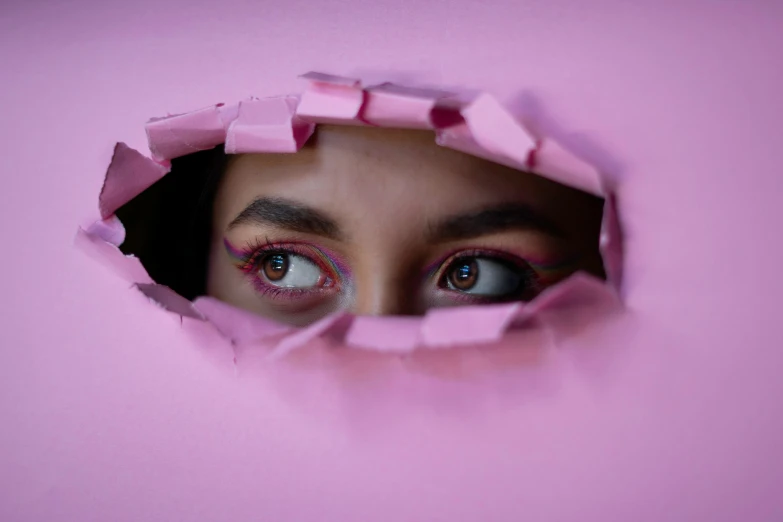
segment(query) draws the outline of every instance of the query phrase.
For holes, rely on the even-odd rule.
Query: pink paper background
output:
[[[783,116],[783,4],[773,1],[437,1],[133,2],[31,2],[0,7],[3,187],[0,196],[3,289],[0,341],[0,521],[336,520],[343,521],[541,521],[782,520],[783,340],[780,226],[783,215],[780,147]],[[97,197],[115,140],[144,151],[146,118],[226,101],[299,91],[296,75],[309,70],[429,87],[488,90],[551,136],[616,177],[626,236],[625,314],[551,339],[539,330],[520,331],[501,349],[426,352],[407,357],[312,350],[270,366],[250,347],[232,351],[207,324],[182,331],[178,317],[163,313],[121,279],[73,247],[74,226],[98,216]]]

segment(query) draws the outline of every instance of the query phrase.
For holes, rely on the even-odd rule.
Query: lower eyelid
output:
[[[310,299],[316,300],[320,297],[324,297],[335,292],[334,287],[289,288],[283,287],[277,287],[261,280],[261,278],[255,275],[248,275],[249,284],[253,286],[254,291],[260,294],[266,299],[275,300],[302,301]]]
[[[470,304],[480,304],[495,303],[499,300],[496,297],[471,294],[461,291],[437,287],[437,292],[441,298],[450,300],[451,301],[458,301]]]
[[[312,298],[316,296],[320,289],[300,289],[290,288],[272,287],[268,285],[264,286],[257,284],[255,287],[256,291],[271,299],[301,299]]]

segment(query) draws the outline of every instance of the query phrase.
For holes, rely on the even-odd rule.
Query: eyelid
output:
[[[506,249],[490,248],[480,248],[465,248],[455,249],[440,257],[434,262],[426,267],[423,272],[423,280],[429,280],[449,262],[460,257],[478,257],[499,258],[519,266],[525,264],[541,276],[542,280],[551,284],[576,271],[582,261],[582,256],[572,254],[548,255],[544,257],[537,255],[521,255],[510,252]]]
[[[463,248],[440,258],[434,270],[430,269],[427,275],[427,281],[434,285],[434,295],[451,303],[457,302],[467,304],[487,304],[517,300],[527,301],[539,293],[541,286],[541,281],[538,273],[525,258],[507,251],[481,248]],[[488,261],[506,265],[509,270],[517,270],[525,273],[520,281],[527,281],[525,285],[520,284],[515,292],[503,295],[479,294],[452,288],[446,279],[449,271],[457,260],[472,258],[484,259]]]
[[[427,280],[435,278],[438,282],[443,277],[445,269],[456,259],[474,257],[498,259],[508,262],[520,268],[524,268],[527,266],[535,266],[524,257],[501,250],[482,248],[463,248],[458,250],[453,251],[446,255],[442,256],[435,262],[424,269],[425,278],[423,279]]]
[[[292,254],[304,257],[320,267],[341,272],[340,266],[323,249],[311,244],[300,241],[286,241],[272,242],[267,239],[263,240],[257,238],[246,243],[245,247],[240,249],[233,245],[228,239],[224,239],[225,247],[230,257],[234,260],[236,265],[254,264],[261,256],[274,253]]]
[[[337,290],[346,278],[346,272],[332,255],[327,254],[323,249],[309,243],[298,241],[288,241],[272,242],[267,239],[256,238],[248,242],[244,248],[240,249],[234,246],[228,239],[224,237],[224,243],[229,256],[233,259],[235,266],[247,276],[259,292],[275,297],[287,297],[311,295],[320,292]],[[265,282],[258,276],[259,262],[265,255],[277,253],[299,256],[303,257],[317,266],[335,284],[328,287],[304,288],[293,288],[279,287]]]

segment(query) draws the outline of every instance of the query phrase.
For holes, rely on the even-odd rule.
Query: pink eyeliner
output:
[[[224,246],[227,252],[231,258],[240,263],[247,262],[252,254],[254,252],[250,252],[250,255],[243,251],[238,249],[225,238],[224,239]]]
[[[224,237],[224,245],[228,254],[241,268],[246,269],[253,267],[244,267],[255,255],[263,250],[276,251],[283,253],[289,253],[295,255],[304,255],[296,249],[287,249],[285,245],[304,247],[313,254],[317,255],[316,265],[320,261],[323,266],[331,269],[344,280],[350,278],[350,270],[347,265],[341,262],[339,257],[333,254],[326,249],[302,242],[286,242],[272,243],[241,249],[232,244],[228,239]]]

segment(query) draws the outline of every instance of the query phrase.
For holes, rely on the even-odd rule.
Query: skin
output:
[[[579,269],[603,277],[598,245],[602,200],[545,179],[436,145],[431,132],[340,126],[320,126],[316,141],[295,154],[249,154],[232,157],[220,184],[214,207],[207,293],[226,302],[283,322],[306,324],[340,308],[359,315],[422,314],[428,307],[485,303],[443,286],[444,267],[437,264],[451,253],[479,249],[507,253],[515,258],[552,262],[572,260],[567,271],[556,276],[558,280]],[[304,243],[335,258],[349,271],[330,286],[290,300],[285,292],[273,298],[260,292],[250,280],[259,276],[259,271],[243,272],[226,249],[224,239],[239,249],[291,242]],[[255,199],[263,197],[305,207],[331,220],[332,229],[309,230],[294,223],[276,223],[237,218]],[[455,227],[445,236],[444,220],[510,204],[525,204],[545,218],[558,232],[517,220],[509,226]]]

